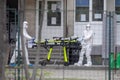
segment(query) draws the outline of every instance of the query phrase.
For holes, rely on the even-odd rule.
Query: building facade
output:
[[[47,39],[51,39],[54,37],[69,37],[75,35],[79,37],[81,37],[83,31],[88,23],[90,23],[92,30],[93,28],[94,33],[94,37],[92,54],[98,55],[102,55],[103,59],[105,56],[105,54],[108,54],[109,32],[110,28],[109,28],[111,25],[111,39],[112,51],[114,51],[114,47],[117,47],[119,52],[120,48],[120,37],[119,39],[120,33],[119,35],[120,29],[120,11],[119,13],[120,7],[120,1],[118,0],[45,0],[44,16],[43,21],[42,31],[41,36],[42,40]],[[40,25],[41,4],[41,0],[25,0],[25,18],[29,23],[29,28],[28,32],[33,36],[36,38],[37,38],[38,34],[38,28]]]

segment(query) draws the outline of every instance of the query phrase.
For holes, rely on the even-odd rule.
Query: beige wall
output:
[[[26,9],[25,12],[25,17],[29,24],[29,28],[28,31],[32,37],[35,37],[35,20],[36,22],[35,16],[36,12],[35,14],[36,4],[36,0],[26,0],[25,5],[26,6],[25,9]]]
[[[115,0],[107,0],[107,11],[115,11]]]
[[[67,11],[68,9],[67,16],[67,22],[68,32],[68,36],[72,36],[74,33],[74,10],[73,12],[74,8],[74,1],[76,0],[67,0]]]

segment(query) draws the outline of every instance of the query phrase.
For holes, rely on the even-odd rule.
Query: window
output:
[[[47,16],[47,25],[50,26],[60,26],[61,24],[61,14],[60,10],[61,6],[61,2],[59,1],[48,1],[47,4],[48,5],[47,8],[48,9]]]
[[[88,22],[89,20],[89,0],[76,0],[76,22]]]
[[[120,22],[120,0],[115,0],[115,9],[117,16],[117,22]]]
[[[93,0],[93,4],[92,6],[93,12],[93,16],[92,14],[93,21],[102,21],[103,15],[103,0]]]
[[[115,5],[116,7],[120,7],[120,0],[115,0]]]

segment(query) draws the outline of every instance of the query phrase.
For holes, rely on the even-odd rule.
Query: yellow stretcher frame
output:
[[[67,52],[66,47],[67,46],[63,46],[63,50],[64,58],[64,62],[68,62]],[[53,47],[50,47],[49,51],[47,55],[47,60],[50,61],[53,49]]]
[[[46,45],[46,43],[49,44],[54,43],[59,44],[63,42],[64,43],[73,43],[78,41],[76,40],[48,40],[46,41],[36,42],[38,45],[40,43],[42,45]],[[68,62],[67,49],[66,47],[68,46],[62,45],[63,49],[63,53],[64,61],[64,65],[68,65],[69,61]],[[50,61],[53,50],[53,45],[48,45],[50,46],[47,56],[47,61]],[[57,46],[58,46],[58,45],[57,44]]]
[[[50,47],[47,57],[48,62],[50,60],[53,49],[54,48]]]
[[[48,43],[61,43],[63,41],[61,40],[48,40]],[[63,39],[64,43],[71,42],[76,42],[76,40],[64,40]],[[45,40],[43,41],[34,42],[37,44],[41,43],[39,44],[44,44],[45,43]]]

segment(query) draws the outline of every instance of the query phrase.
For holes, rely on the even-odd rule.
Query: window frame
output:
[[[61,0],[48,0],[46,2],[47,5],[46,5],[47,12],[46,12],[46,20],[47,20],[47,23],[46,24],[49,27],[49,26],[61,26],[62,25],[62,12],[58,10],[59,11],[55,10],[56,11],[56,13],[51,11],[53,11],[48,9],[48,2],[60,2],[61,3],[60,6],[62,6],[62,1]],[[57,15],[57,14],[60,15],[60,23],[58,25],[57,22],[58,22],[58,19],[56,19],[56,24],[50,24],[48,22],[49,19],[50,19],[48,13],[50,11],[50,13],[53,13]],[[60,7],[60,10],[61,10],[61,7]],[[55,17],[55,15],[52,16]],[[59,13],[61,13],[59,14]],[[48,19],[49,18],[49,19]]]
[[[102,17],[101,18],[101,20],[93,20],[94,15],[93,14],[93,5],[92,7],[93,3],[93,0],[89,0],[89,13],[88,17],[89,15],[89,20],[87,21],[82,21],[85,22],[102,22],[103,20],[103,14],[105,13],[106,9],[106,0],[103,0],[103,3],[102,10],[97,13],[100,13],[101,11],[101,15],[100,14],[96,14],[97,17],[97,15]],[[75,16],[74,21],[77,22],[83,22],[81,21],[76,21],[76,9],[77,5],[76,4],[76,0],[75,1],[74,5],[75,3]],[[98,18],[99,18],[100,17],[98,17]]]
[[[103,0],[103,2],[102,2],[102,7],[101,4],[99,4],[99,5],[97,4],[99,8],[101,8],[101,9],[96,8],[97,6],[94,6],[94,3],[93,2],[94,2],[94,0],[92,0],[92,21],[103,21],[103,11],[104,11],[104,0]],[[95,11],[94,8],[96,8]],[[98,0],[95,0],[98,1]],[[97,2],[100,3],[100,2]],[[96,16],[96,19],[95,19]],[[101,7],[100,6],[101,6]],[[98,11],[97,11],[98,10]]]
[[[90,1],[88,0],[88,2],[87,2],[84,0],[83,1],[84,1],[88,4],[84,5],[79,4],[81,5],[77,5],[77,0],[75,0],[75,22],[89,22],[89,5]],[[80,9],[87,9],[85,10],[83,11],[85,12],[79,12],[80,10],[79,11],[78,9],[82,8]],[[77,10],[78,10],[78,14],[80,13],[81,14],[77,16]],[[83,2],[83,3],[84,3],[85,2]],[[79,18],[78,19],[78,17],[79,17]],[[82,18],[83,18],[83,19],[82,20]]]

